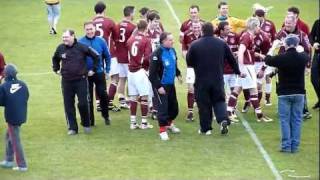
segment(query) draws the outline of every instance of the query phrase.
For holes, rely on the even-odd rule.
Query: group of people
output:
[[[253,106],[257,122],[273,122],[262,111],[260,104],[263,94],[263,85],[265,81],[265,105],[271,106],[272,77],[277,76],[278,109],[281,128],[281,151],[295,153],[299,149],[301,125],[303,118],[312,118],[307,107],[304,77],[305,70],[312,65],[311,76],[318,100],[313,109],[319,109],[319,19],[315,23],[310,34],[308,26],[299,17],[299,8],[289,7],[282,29],[277,33],[274,23],[265,17],[269,9],[258,4],[254,5],[253,17],[243,20],[230,16],[227,2],[219,2],[218,7],[218,15],[211,23],[200,19],[200,6],[192,5],[189,9],[190,18],[181,24],[179,40],[182,48],[182,55],[186,62],[187,104],[188,110],[186,122],[194,122],[194,102],[198,106],[200,123],[199,134],[212,135],[212,121],[214,117],[220,125],[221,134],[228,134],[230,123],[237,123],[236,107],[239,94],[243,91],[245,102],[242,112],[247,112],[249,107]],[[179,134],[181,130],[173,123],[179,113],[178,100],[176,95],[175,78],[182,82],[181,72],[178,67],[177,53],[173,46],[174,38],[171,32],[166,32],[160,21],[160,12],[145,7],[140,9],[140,19],[134,24],[135,6],[125,6],[123,10],[123,18],[118,24],[106,15],[106,4],[100,0],[94,5],[95,17],[83,24],[85,35],[78,40],[73,29],[65,29],[62,34],[62,42],[56,49],[52,58],[52,67],[54,72],[61,76],[61,82],[66,119],[68,126],[68,135],[78,135],[78,126],[76,118],[75,95],[77,98],[81,121],[85,133],[91,133],[91,126],[95,126],[94,104],[100,112],[106,125],[111,125],[109,110],[117,112],[123,109],[129,109],[130,129],[149,129],[154,127],[148,122],[148,113],[151,112],[152,119],[158,119],[160,140],[170,140],[168,131]],[[5,113],[8,124],[6,147],[6,159],[0,163],[1,167],[13,167],[13,154],[15,154],[18,167],[14,169],[23,171],[27,170],[19,137],[19,128],[26,120],[28,90],[25,84],[16,78],[17,71],[14,65],[9,64],[3,70],[5,82],[0,87],[0,105],[7,107]],[[57,24],[60,12],[60,1],[47,0],[50,29],[50,34],[57,34]],[[16,109],[11,109],[19,104],[22,116],[14,116]],[[115,93],[119,94],[120,108],[114,104]],[[137,119],[137,109],[139,103],[141,111],[141,123]],[[311,64],[312,46],[314,50],[314,57]],[[109,77],[111,82],[108,88],[106,82]],[[126,83],[129,89],[126,98]]]

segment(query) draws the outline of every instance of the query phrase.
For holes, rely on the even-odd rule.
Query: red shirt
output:
[[[116,32],[116,26],[115,22],[111,19],[107,17],[99,16],[97,16],[93,18],[93,22],[96,28],[96,36],[103,37],[108,44],[109,49],[111,54],[111,56],[115,56],[116,51],[115,46],[115,41],[114,43]]]
[[[163,31],[161,28],[161,25],[159,28],[152,31],[149,28],[147,31],[147,35],[146,35],[149,39],[150,37],[152,47],[152,51],[153,51],[158,47],[160,46],[160,36]]]
[[[5,63],[4,57],[0,51],[0,75],[3,76],[4,69],[6,64]]]
[[[262,31],[263,31],[271,38],[271,42],[273,42],[275,40],[276,30],[275,26],[273,22],[269,20],[265,20],[261,23],[260,27]]]
[[[260,31],[260,33],[256,35],[255,34],[254,41],[254,52],[260,53],[261,54],[266,55],[271,47],[271,43],[270,38],[266,32]],[[256,57],[254,58],[255,62],[261,62],[264,60],[258,57]]]
[[[300,40],[299,45],[301,45],[304,49],[304,50],[308,55],[309,53],[309,57],[311,57],[311,45],[308,38],[307,34],[306,34],[302,31],[296,28],[292,33],[286,31],[285,28],[283,28],[277,33],[276,38],[276,39],[283,40],[288,36],[286,35],[292,34],[296,34],[299,38]],[[283,45],[281,48],[280,46],[279,54],[284,53],[285,51],[285,49]]]
[[[143,33],[139,32],[131,36],[127,42],[127,46],[129,51],[129,71],[131,72],[135,72],[143,68],[147,70],[149,67],[149,59],[152,52],[151,42],[149,38],[144,35]]]
[[[240,44],[243,44],[246,48],[245,53],[244,51],[244,55],[243,64],[247,65],[254,64],[254,51],[253,46],[254,48],[254,43],[253,34],[252,36],[249,32],[245,32],[241,35],[240,40]]]
[[[232,32],[231,32],[225,37],[224,37],[220,35],[218,37],[224,41],[226,42],[230,49],[233,53],[237,52],[239,47],[239,36],[236,34]],[[231,66],[226,59],[224,62],[224,74],[234,74],[233,68]]]
[[[127,20],[122,20],[116,27],[117,32],[116,35],[116,42],[115,40],[116,48],[116,53],[118,61],[118,63],[128,64],[129,63],[128,56],[128,49],[126,44],[128,39],[129,39],[136,27],[133,23]]]
[[[200,34],[198,37],[192,32],[194,31],[189,31],[185,33],[183,37],[182,48],[183,51],[187,51],[189,48],[191,44],[191,43],[199,38],[200,38]]]

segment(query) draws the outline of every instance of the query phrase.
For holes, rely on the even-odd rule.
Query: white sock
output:
[[[266,83],[265,88],[265,92],[270,94],[272,91],[272,83]]]
[[[130,118],[130,122],[131,124],[135,124],[136,122],[136,116],[131,115]]]

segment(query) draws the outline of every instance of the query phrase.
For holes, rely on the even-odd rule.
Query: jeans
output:
[[[303,113],[304,99],[304,95],[300,94],[302,95],[295,95],[279,96],[278,99],[278,110],[280,122],[281,134],[281,148],[283,151],[287,151],[296,152],[298,149],[300,142],[301,125],[303,121]]]
[[[48,21],[50,26],[56,29],[56,25],[58,22],[60,15],[60,8],[61,10],[60,4],[55,4],[57,5],[47,5]]]

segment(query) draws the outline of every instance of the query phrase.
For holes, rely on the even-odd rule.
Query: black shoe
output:
[[[312,118],[312,114],[308,111],[307,111],[303,114],[303,118],[306,120],[307,119],[311,119]]]
[[[193,112],[189,112],[186,119],[186,122],[193,122],[194,120],[193,116]]]
[[[152,111],[151,116],[152,120],[157,120],[157,112],[156,111]]]
[[[228,132],[228,122],[225,120],[221,122],[221,129],[220,127],[221,133],[222,135],[226,135]]]
[[[105,125],[109,126],[111,123],[110,118],[108,117],[106,118],[105,119]]]
[[[56,31],[53,27],[52,30],[52,34],[54,34],[54,35],[58,33]]]
[[[315,110],[320,108],[320,102],[318,102],[311,108]]]

